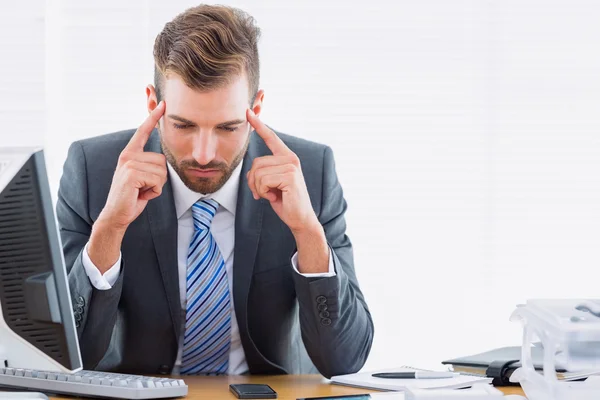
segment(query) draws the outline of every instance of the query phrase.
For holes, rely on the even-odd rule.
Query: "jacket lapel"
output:
[[[233,300],[241,338],[247,363],[251,373],[256,372],[262,373],[267,363],[269,372],[288,373],[284,368],[267,359],[256,346],[249,333],[248,326],[248,299],[257,253],[262,226],[264,207],[270,207],[266,199],[255,200],[247,184],[246,175],[250,169],[255,158],[271,154],[262,140],[261,140],[253,130],[251,134],[248,150],[244,158],[240,178],[236,210],[234,260],[233,265]]]
[[[263,207],[266,200],[262,199],[257,201],[253,197],[247,183],[246,176],[252,165],[254,158],[259,157],[265,154],[265,146],[258,140],[256,132],[252,131],[248,150],[244,158],[240,179],[236,209],[235,230],[235,239],[233,271],[233,296],[236,315],[241,333],[247,334],[247,302],[262,225]]]
[[[181,310],[178,277],[177,242],[178,233],[177,224],[177,219],[170,177],[163,188],[161,196],[148,202],[146,209],[151,233],[168,302],[176,340],[178,342],[181,332]],[[154,130],[144,150],[162,154],[158,132]]]

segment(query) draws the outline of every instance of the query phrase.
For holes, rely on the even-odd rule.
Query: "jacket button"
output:
[[[80,326],[80,322],[78,321],[77,320],[75,324],[76,328],[79,328]]]
[[[84,311],[83,307],[79,306],[77,308],[76,306],[75,312],[79,314],[82,314]]]
[[[328,309],[327,305],[323,303],[319,303],[317,307],[318,310],[321,311],[326,311]]]
[[[316,298],[316,301],[320,304],[325,304],[327,302],[327,298],[326,297],[321,295]]]
[[[81,296],[78,297],[76,302],[78,306],[82,306],[82,308],[85,304],[85,299]]]
[[[77,313],[74,315],[76,323],[77,322],[79,322],[83,319],[82,318],[81,314]]]
[[[325,326],[327,326],[331,325],[332,322],[331,319],[327,318],[323,318],[321,321],[321,324]]]
[[[321,311],[319,314],[320,317],[326,319],[324,318],[328,318],[330,315],[331,314],[327,311]]]
[[[158,373],[162,375],[166,375],[169,374],[170,370],[169,366],[167,365],[161,365],[158,370]]]

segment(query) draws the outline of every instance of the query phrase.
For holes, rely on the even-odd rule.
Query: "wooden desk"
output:
[[[261,383],[270,385],[278,394],[278,399],[283,400],[295,400],[300,397],[311,397],[368,393],[373,391],[361,389],[329,384],[319,375],[291,375],[287,376],[242,376],[220,377],[188,377],[184,378],[189,388],[188,396],[184,399],[223,400],[233,400],[237,398],[229,392],[229,384],[234,383]],[[520,388],[510,388],[500,389],[507,394],[523,394]]]

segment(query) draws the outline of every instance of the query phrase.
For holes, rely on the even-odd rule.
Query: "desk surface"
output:
[[[278,394],[278,399],[283,400],[295,400],[299,397],[310,397],[340,395],[368,393],[368,390],[328,384],[320,375],[285,375],[283,376],[240,376],[218,377],[188,377],[184,378],[189,388],[188,396],[184,399],[193,400],[191,399],[232,400],[237,399],[234,395],[230,393],[228,385],[232,383],[261,383],[270,385]],[[520,388],[511,387],[500,389],[507,394],[523,394]]]

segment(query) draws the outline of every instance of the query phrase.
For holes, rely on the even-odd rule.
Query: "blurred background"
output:
[[[520,326],[507,320],[517,304],[534,297],[598,297],[600,271],[600,51],[600,3],[596,1],[518,0],[372,0],[358,4],[342,0],[248,0],[223,3],[239,7],[253,15],[261,28],[261,87],[266,91],[263,120],[278,130],[332,146],[349,207],[347,219],[355,250],[356,270],[375,322],[375,341],[366,370],[409,364],[429,368],[438,367],[441,360],[504,345],[520,345]],[[146,116],[144,87],[152,82],[154,38],[169,19],[198,2],[185,0],[86,1],[70,0],[2,1],[0,8],[0,144],[5,145],[44,145],[53,193],[57,191],[66,152],[71,141],[138,126]]]

